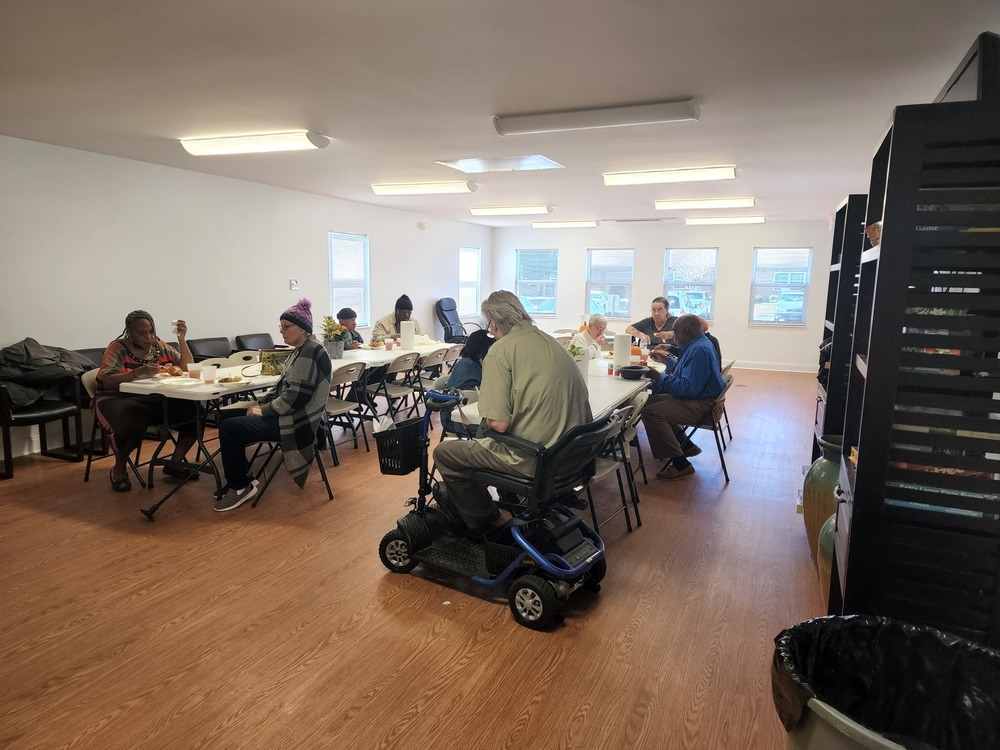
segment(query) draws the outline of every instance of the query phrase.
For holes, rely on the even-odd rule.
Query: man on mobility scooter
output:
[[[433,455],[443,481],[434,491],[437,505],[426,505],[425,498],[431,490],[426,469],[427,444],[426,431],[430,412],[455,405],[462,397],[457,393],[431,391],[427,395],[423,434],[420,496],[411,500],[416,507],[381,541],[380,556],[390,570],[407,573],[419,562],[472,577],[474,582],[493,587],[518,574],[507,598],[516,621],[539,630],[562,618],[559,602],[585,583],[597,590],[605,569],[602,540],[576,514],[557,503],[559,498],[571,495],[593,476],[595,460],[608,436],[620,426],[621,416],[592,423],[586,384],[571,356],[551,337],[537,330],[516,296],[502,290],[494,293],[481,305],[489,330],[498,339],[483,362],[483,383],[477,407],[484,420],[478,439],[439,443]],[[505,524],[487,486],[496,486],[504,496],[525,498],[519,503],[501,503],[515,515]],[[380,461],[386,470],[380,442]]]

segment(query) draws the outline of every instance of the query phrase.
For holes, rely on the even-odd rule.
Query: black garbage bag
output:
[[[882,617],[860,615],[824,617],[806,621],[782,631],[776,638],[772,670],[772,691],[776,710],[786,730],[791,730],[798,722],[808,700],[815,697],[850,717],[856,722],[908,748],[947,750],[985,750],[1000,747],[1000,653],[978,644],[925,626],[910,625]]]

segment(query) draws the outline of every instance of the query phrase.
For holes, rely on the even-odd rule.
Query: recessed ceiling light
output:
[[[689,217],[685,219],[685,224],[693,226],[698,225],[756,224],[761,224],[765,223],[765,216],[744,216],[742,217]]]
[[[371,188],[376,195],[385,196],[470,193],[475,191],[478,186],[474,183],[459,181],[443,182],[409,183],[381,184],[372,184]]]
[[[654,200],[654,206],[656,210],[680,210],[703,209],[742,208],[753,208],[756,200],[752,197],[742,198],[699,199],[683,200]]]
[[[547,205],[527,205],[523,206],[474,207],[469,208],[471,214],[477,216],[529,215],[546,214],[551,213],[551,207]]]
[[[493,118],[494,127],[500,136],[556,132],[654,124],[697,120],[699,115],[698,107],[692,99],[676,101],[656,102],[637,105],[619,106],[519,115],[497,116]]]
[[[596,220],[581,220],[577,221],[536,221],[531,223],[533,228],[595,228],[599,226],[600,222]]]
[[[462,159],[450,161],[436,161],[435,163],[455,169],[466,173],[473,174],[488,172],[527,171],[564,168],[562,165],[542,155],[534,154],[519,156],[491,158],[483,157]]]
[[[191,154],[195,156],[274,152],[325,148],[332,140],[327,136],[305,130],[259,134],[252,134],[205,138],[180,139],[181,145]]]
[[[720,166],[623,172],[605,173],[603,177],[605,186],[634,185],[735,179],[735,165]]]

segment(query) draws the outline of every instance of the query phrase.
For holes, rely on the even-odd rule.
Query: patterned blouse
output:
[[[158,339],[152,348],[148,357],[142,360],[135,357],[121,339],[117,339],[108,346],[104,353],[97,378],[99,386],[103,388],[103,378],[107,375],[122,374],[126,372],[146,365],[153,364],[162,366],[179,363],[181,357],[179,352],[173,347]]]

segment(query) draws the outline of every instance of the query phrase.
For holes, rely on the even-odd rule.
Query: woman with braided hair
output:
[[[179,351],[158,338],[152,316],[144,310],[136,310],[126,315],[124,331],[105,349],[97,379],[99,389],[95,411],[96,417],[108,432],[116,462],[110,473],[111,487],[115,492],[126,492],[132,489],[127,470],[128,457],[136,450],[150,425],[163,423],[164,405],[161,397],[118,394],[121,383],[154,377],[171,365],[184,369],[194,359],[186,342],[187,328],[183,319],[176,322]],[[183,464],[185,456],[195,441],[195,403],[167,400],[168,422],[178,425],[178,435],[171,465],[164,466],[164,475],[181,480],[191,474],[190,479],[197,479],[199,475]]]

